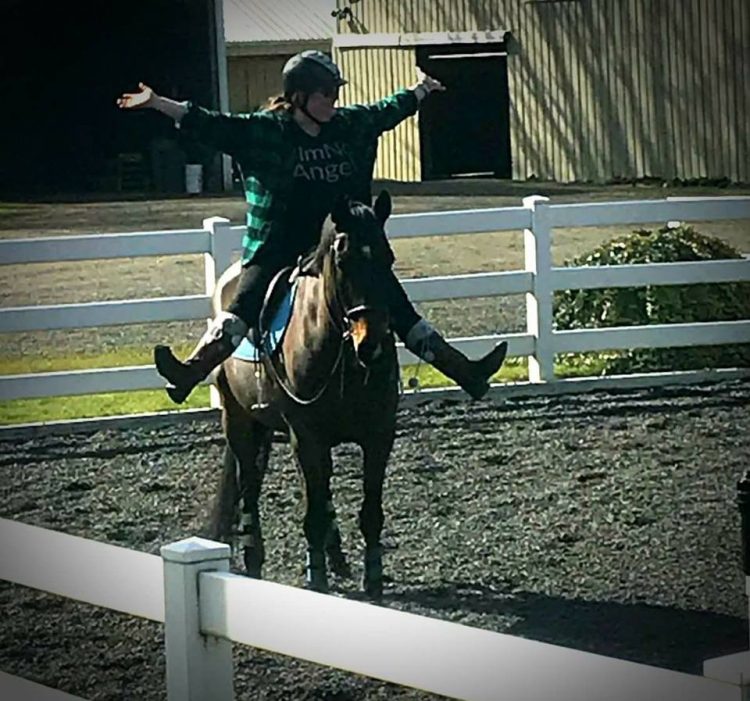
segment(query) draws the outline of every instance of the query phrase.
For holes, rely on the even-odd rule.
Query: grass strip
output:
[[[74,396],[7,400],[0,400],[0,425],[67,420],[174,410],[176,407],[162,390],[141,390],[136,391]],[[116,351],[99,354],[55,355],[50,356],[0,357],[0,374],[4,375],[151,364],[151,351],[140,348],[122,348]],[[420,388],[446,387],[453,384],[443,374],[424,363],[417,366],[404,366],[401,371],[403,387],[412,386],[415,377]],[[494,382],[524,381],[528,379],[528,364],[526,358],[510,358],[493,378]],[[556,374],[561,377],[601,375],[601,365],[594,358],[584,362],[556,364]],[[199,386],[180,409],[209,407],[209,388]],[[178,355],[183,356],[190,351],[190,346],[176,348]]]

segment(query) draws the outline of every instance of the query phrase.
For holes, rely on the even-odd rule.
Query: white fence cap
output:
[[[231,549],[229,545],[197,537],[192,537],[163,546],[160,551],[164,560],[181,564],[192,564],[215,560],[221,560],[229,558],[231,554]]]

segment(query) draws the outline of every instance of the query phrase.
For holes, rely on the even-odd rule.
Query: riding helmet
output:
[[[284,96],[291,97],[296,91],[308,95],[318,91],[331,92],[347,83],[342,76],[339,68],[327,54],[316,50],[305,50],[289,59],[282,70]]]

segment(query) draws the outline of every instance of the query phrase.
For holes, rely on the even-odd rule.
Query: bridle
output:
[[[384,311],[380,307],[365,304],[348,307],[343,302],[340,289],[335,275],[327,276],[323,273],[323,295],[328,316],[333,325],[339,332],[339,340],[336,358],[321,387],[309,398],[299,397],[287,384],[282,377],[274,361],[273,354],[269,348],[263,348],[267,367],[277,384],[289,399],[301,406],[306,406],[316,403],[328,389],[340,366],[345,347],[352,338],[351,328],[356,319],[369,312],[377,312]],[[331,244],[327,253],[328,257],[335,257],[337,242],[341,240],[342,234],[337,234]],[[268,342],[268,335],[259,328],[260,343],[265,346]],[[341,374],[341,390],[343,395],[343,373]],[[333,282],[329,285],[329,277]]]

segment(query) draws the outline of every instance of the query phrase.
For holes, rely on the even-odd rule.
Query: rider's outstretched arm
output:
[[[422,100],[434,91],[444,91],[445,87],[437,80],[424,74],[421,70],[417,68],[418,82],[410,88],[400,90],[393,94],[376,102],[363,105],[352,105],[339,108],[339,112],[346,114],[358,121],[364,121],[377,135],[394,128],[408,117],[416,113]]]
[[[121,109],[153,109],[173,119],[178,127],[188,133],[198,141],[214,149],[234,156],[238,156],[248,152],[257,145],[268,142],[272,147],[278,130],[275,120],[266,113],[234,114],[227,114],[205,109],[187,101],[181,102],[158,95],[147,85],[140,83],[138,92],[123,94],[116,102]]]
[[[153,109],[162,113],[171,118],[179,124],[188,110],[188,102],[180,102],[158,95],[148,86],[143,83],[139,83],[138,91],[133,93],[124,93],[117,101],[117,105],[122,109]]]

